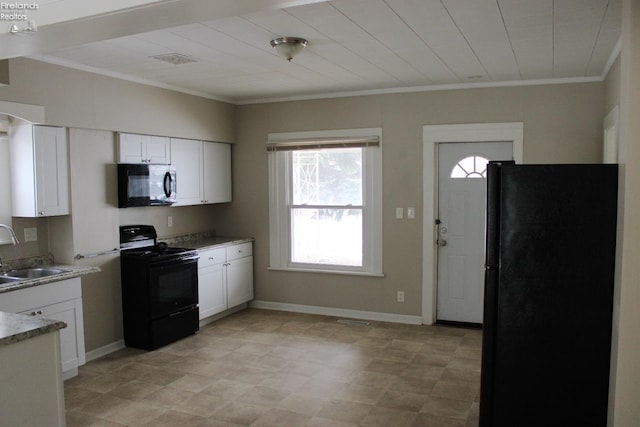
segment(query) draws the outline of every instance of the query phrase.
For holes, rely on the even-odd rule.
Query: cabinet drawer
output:
[[[0,311],[4,311],[14,313],[19,313],[66,301],[81,298],[81,278],[73,278],[38,286],[34,286],[0,294]]]
[[[240,244],[226,247],[226,258],[228,262],[235,259],[241,258],[252,255],[252,243],[250,242]]]
[[[225,248],[216,248],[207,250],[199,251],[200,258],[198,261],[198,267],[201,268],[206,267],[212,265],[224,263],[226,259],[226,255]]]

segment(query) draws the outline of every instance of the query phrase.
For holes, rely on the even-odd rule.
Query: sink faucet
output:
[[[12,240],[12,244],[15,245],[19,244],[19,242],[15,233],[13,229],[9,226],[4,224],[0,224],[0,228],[3,228],[9,231]],[[4,268],[3,263],[1,257],[0,258],[0,272],[4,271]]]
[[[13,229],[9,226],[4,224],[0,224],[0,228],[3,228],[9,231],[10,234],[12,239],[12,244],[15,245],[19,244],[19,242],[15,233]]]

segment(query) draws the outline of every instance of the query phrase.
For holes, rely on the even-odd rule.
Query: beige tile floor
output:
[[[371,322],[367,325],[340,323],[333,317],[248,309],[204,327],[197,334],[152,352],[127,348],[82,366],[78,376],[65,382],[67,426],[274,426],[342,427],[353,426],[477,426],[480,372],[481,332],[477,330],[437,326],[424,326]]]

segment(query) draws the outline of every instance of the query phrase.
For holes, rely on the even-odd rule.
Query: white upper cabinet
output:
[[[10,143],[12,190],[12,212],[15,217],[31,217],[65,215],[70,214],[69,197],[69,178],[67,133],[65,128],[61,127],[42,126],[16,122],[12,124]]]
[[[171,138],[172,163],[176,170],[177,192],[177,199],[173,206],[204,204],[228,202],[232,201],[231,188],[231,144],[185,139]]]
[[[170,138],[166,137],[125,133],[118,133],[118,163],[146,164],[171,164],[171,155]]]
[[[203,167],[204,195],[205,203],[218,203],[229,202],[232,200],[231,169],[231,145],[223,143],[203,142],[203,149],[204,169]]]
[[[171,138],[171,142],[173,154],[173,166],[176,171],[176,201],[173,205],[194,205],[203,203],[204,199],[203,192],[203,181],[202,142],[198,140],[192,140]]]

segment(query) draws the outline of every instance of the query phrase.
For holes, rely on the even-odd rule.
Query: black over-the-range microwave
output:
[[[118,208],[130,207],[170,205],[176,202],[176,171],[169,165],[137,164],[118,164]]]

